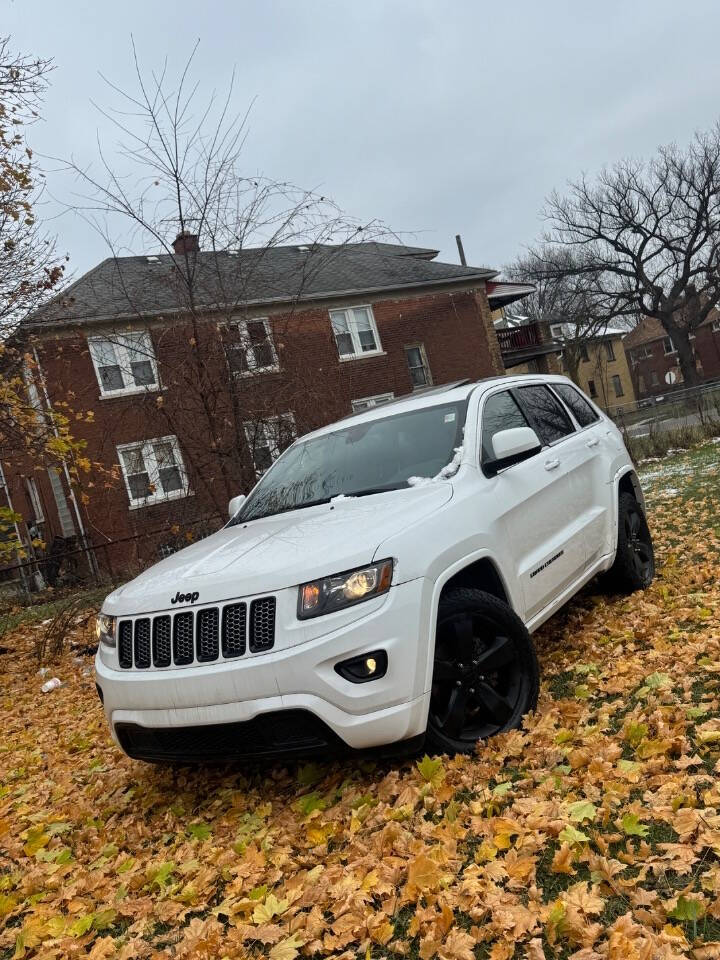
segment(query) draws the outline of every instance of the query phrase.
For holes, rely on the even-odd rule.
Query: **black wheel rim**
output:
[[[639,511],[630,509],[626,514],[624,520],[624,530],[631,563],[636,574],[642,582],[646,582],[651,578],[653,558],[651,546],[649,542],[647,527],[642,516]]]
[[[486,738],[508,727],[522,698],[526,696],[529,680],[520,665],[516,643],[507,631],[486,615],[463,611],[440,619],[438,623],[430,707],[430,723],[436,731],[453,741],[469,743]]]

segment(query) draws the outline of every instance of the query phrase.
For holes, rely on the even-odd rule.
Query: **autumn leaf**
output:
[[[590,841],[590,838],[584,833],[571,825],[568,825],[559,833],[558,838],[562,843],[575,844],[585,843]]]
[[[597,809],[593,803],[589,801],[581,801],[572,802],[568,808],[570,819],[574,822],[581,823],[586,820],[593,821],[597,813]]]
[[[252,914],[253,920],[256,924],[270,923],[275,917],[284,913],[288,908],[288,899],[279,900],[274,894],[270,893],[266,897],[264,902],[255,907]]]
[[[436,888],[439,884],[441,879],[442,873],[437,862],[425,854],[421,854],[408,864],[408,885],[417,890],[426,890]]]
[[[443,781],[445,774],[442,763],[442,761],[439,757],[431,758],[426,754],[421,760],[416,762],[417,769],[421,776],[426,782],[432,784],[435,788]]]
[[[299,939],[294,933],[292,936],[278,943],[272,947],[269,954],[270,960],[293,960],[298,955],[300,947],[303,945],[303,941]]]
[[[641,823],[637,814],[631,813],[627,813],[622,817],[621,825],[624,833],[629,836],[633,836],[646,837],[650,829]]]

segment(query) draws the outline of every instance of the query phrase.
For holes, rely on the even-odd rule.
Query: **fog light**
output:
[[[375,651],[365,654],[345,660],[335,665],[335,671],[345,679],[353,683],[363,683],[384,677],[387,671],[388,659],[385,651]]]

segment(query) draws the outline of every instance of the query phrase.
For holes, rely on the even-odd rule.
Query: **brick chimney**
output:
[[[173,248],[176,255],[181,256],[187,253],[195,253],[199,252],[199,236],[185,231],[180,233],[173,242]]]

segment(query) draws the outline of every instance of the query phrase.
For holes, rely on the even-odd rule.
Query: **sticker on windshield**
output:
[[[454,422],[456,418],[456,412],[452,412],[445,415],[444,420],[445,423]]]

